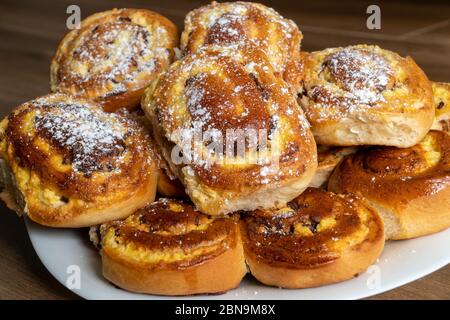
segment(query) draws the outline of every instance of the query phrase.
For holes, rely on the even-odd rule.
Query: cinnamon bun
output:
[[[418,144],[412,147],[403,149],[391,147],[375,147],[363,152],[359,152],[344,159],[330,177],[329,190],[335,192],[350,192],[362,195],[381,215],[384,220],[387,239],[406,239],[430,234],[450,227],[450,136],[444,132],[436,131],[432,131]]]
[[[154,200],[156,189],[157,171],[154,154],[148,142],[148,137],[139,125],[125,114],[110,114],[105,112],[96,103],[62,94],[50,94],[25,103],[15,109],[0,125],[0,151],[3,161],[2,171],[8,172],[7,179],[2,179],[8,186],[9,199],[16,199],[13,205],[19,211],[27,214],[29,218],[40,224],[55,227],[80,227],[89,226],[128,216],[137,209]]]
[[[241,223],[241,230],[246,261],[253,276],[264,284],[286,288],[301,288],[314,287],[347,280],[362,272],[378,258],[384,246],[383,222],[376,212],[365,204],[361,199],[350,194],[339,195],[316,188],[308,188],[305,192],[291,202],[284,208],[276,210],[257,210],[245,215]]]
[[[97,13],[83,20],[80,27],[68,33],[61,42],[52,61],[51,68],[51,91],[56,92],[61,92],[93,100],[101,104],[106,111],[114,111],[123,107],[131,109],[137,107],[147,85],[160,73],[166,70],[174,58],[174,49],[178,44],[178,32],[176,26],[166,18],[152,11],[141,9],[113,9],[113,10]]]
[[[444,131],[450,134],[450,83],[436,83],[436,82],[432,84],[434,94],[435,108],[436,108],[435,113],[435,119],[431,129]]]
[[[293,78],[293,74],[297,74],[297,57],[299,53],[302,35],[296,24],[292,21],[284,18],[276,11],[261,4],[243,1],[219,3],[215,1],[207,5],[203,6],[188,13],[185,19],[185,27],[181,37],[180,47],[185,54],[193,53],[203,46],[214,44],[218,45],[241,44],[250,43],[265,51],[277,74],[285,75],[287,80]]]
[[[126,290],[144,293],[164,295],[185,295],[205,293],[221,293],[237,287],[246,273],[243,251],[237,217],[210,217],[194,210],[193,206],[179,201],[163,199],[149,205],[123,220],[105,224],[100,227],[103,274],[109,281]]]
[[[316,146],[307,121],[285,82],[276,76],[263,51],[249,46],[210,46],[175,62],[156,84],[148,88],[142,106],[151,120],[155,138],[173,173],[180,179],[193,202],[203,212],[209,214],[223,214],[240,210],[249,210],[282,206],[302,192],[310,182],[317,166]]]
[[[342,48],[333,48],[307,54],[304,63],[304,71],[302,79],[304,87],[299,100],[311,125],[317,144],[340,146],[363,145],[383,145],[401,147],[410,147],[420,142],[429,130],[433,121],[434,115],[433,94],[430,82],[424,73],[410,57],[404,58],[395,53],[380,48],[376,46],[359,45]]]

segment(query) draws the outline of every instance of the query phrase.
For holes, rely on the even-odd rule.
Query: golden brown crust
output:
[[[199,209],[206,213],[213,214],[232,212],[237,210],[282,205],[302,192],[311,179],[317,164],[316,159],[316,147],[307,122],[284,81],[274,75],[273,69],[262,51],[252,47],[221,47],[211,46],[174,63],[160,79],[156,86],[148,89],[142,107],[152,121],[155,136],[163,155],[170,164],[172,172],[180,178],[188,194]],[[197,129],[204,137],[214,132],[214,137],[223,143],[221,152],[213,154],[200,153],[200,159],[188,159],[187,163],[179,161],[176,165],[172,153],[174,145],[182,148],[193,143],[182,140],[187,136],[191,138]],[[237,130],[247,133],[251,131],[266,134],[268,147],[262,150],[248,147],[241,158],[236,157],[236,152],[232,153],[231,157],[227,156],[226,139],[230,137],[229,131],[238,132]],[[269,170],[272,164],[277,165],[276,170]]]
[[[163,199],[139,210],[125,220],[112,222],[101,226],[103,269],[105,277],[118,286],[131,291],[165,295],[181,295],[224,292],[237,286],[245,274],[246,270],[238,225],[237,217],[225,217],[211,218],[195,210],[192,206],[179,201]]]
[[[294,200],[285,208],[278,210],[254,211],[245,216],[241,224],[245,256],[251,272],[257,279],[266,284],[276,286],[290,288],[301,288],[318,286],[346,280],[363,271],[379,257],[384,245],[384,237],[383,224],[377,213],[358,198],[350,194],[338,195],[315,188],[308,188],[305,192]]]
[[[155,195],[157,172],[154,155],[145,132],[138,124],[125,114],[107,114],[95,103],[61,94],[50,94],[25,103],[18,107],[2,122],[1,139],[1,152],[16,181],[17,187],[22,194],[26,204],[25,211],[31,219],[41,224],[57,227],[74,227],[87,226],[126,216],[141,206],[153,201]]]
[[[419,142],[429,130],[434,116],[434,111],[431,84],[424,73],[410,57],[403,58],[394,53],[375,46],[358,45],[342,48],[334,48],[308,54],[305,59],[303,82],[304,88],[300,101],[311,124],[317,143],[321,144],[346,146],[355,145],[390,145],[400,147],[409,147]]]
[[[281,75],[286,74],[288,79],[294,79],[293,74],[299,71],[295,68],[302,38],[302,34],[294,22],[284,18],[274,10],[258,3],[246,2],[231,2],[219,3],[215,1],[207,5],[203,6],[188,13],[185,19],[185,28],[181,37],[181,48],[185,55],[196,52],[205,45],[218,45],[243,44],[250,43],[265,51],[276,72]]]
[[[51,70],[51,88],[53,92],[61,92],[86,98],[99,102],[106,111],[114,111],[122,107],[131,108],[137,107],[147,85],[160,73],[166,70],[174,58],[174,49],[178,44],[178,32],[176,26],[166,18],[152,11],[141,9],[115,9],[95,14],[82,21],[80,29],[76,29],[67,34],[61,42],[52,61]]]
[[[336,168],[329,181],[329,190],[335,192],[351,192],[359,194],[368,200],[382,215],[386,223],[387,238],[394,239],[405,239],[429,234],[450,227],[450,137],[445,133],[438,131],[431,131],[421,143],[410,148],[402,149],[391,147],[384,147],[374,148],[349,156]]]
[[[433,123],[432,130],[440,130],[445,132],[450,133],[450,83],[441,83],[433,82],[432,86],[433,88],[435,108],[436,108],[435,115],[435,119]]]
[[[353,147],[332,147],[317,145],[318,152],[318,166],[313,178],[308,187],[319,187],[326,188],[327,186],[329,177],[336,166],[341,162],[344,157],[357,151],[357,148]]]

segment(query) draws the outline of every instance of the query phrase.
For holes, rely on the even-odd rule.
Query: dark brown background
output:
[[[305,1],[262,1],[297,23],[304,34],[303,49],[314,50],[328,47],[362,43],[375,44],[413,57],[423,68],[431,80],[450,81],[450,6],[448,1],[342,1],[309,0]],[[95,12],[118,7],[148,8],[166,16],[182,28],[184,16],[188,11],[200,5],[206,1],[154,0],[141,1],[135,0],[130,1],[48,0],[33,1],[0,0],[0,116],[4,115],[20,103],[48,92],[49,63],[60,39],[67,31],[65,24],[67,18],[66,9],[69,4],[79,4],[83,18]],[[53,279],[40,262],[32,248],[22,221],[1,204],[0,221],[0,299],[68,299],[77,297]],[[377,299],[450,299],[450,265],[424,278],[373,298]],[[382,15],[382,30],[373,31],[366,29],[366,9],[369,4],[380,4]]]

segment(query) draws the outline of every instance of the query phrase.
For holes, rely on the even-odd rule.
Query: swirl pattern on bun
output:
[[[221,214],[242,210],[280,206],[291,200],[305,189],[312,177],[317,165],[316,145],[303,114],[285,82],[276,76],[263,51],[252,47],[222,46],[211,46],[174,63],[155,86],[149,86],[142,107],[152,121],[155,136],[163,155],[171,167],[171,171],[181,180],[194,204],[203,212],[210,214]],[[187,145],[199,148],[194,142],[198,132],[205,139],[200,142],[199,152],[183,152],[183,162],[174,158],[174,147],[181,149]],[[241,140],[243,148],[235,147],[234,133],[249,136]],[[212,141],[218,147],[211,151],[208,147]]]
[[[176,26],[166,18],[149,10],[139,9],[115,9],[92,15],[81,22],[80,29],[76,29],[67,34],[61,42],[51,63],[51,88],[53,92],[61,92],[93,100],[101,104],[106,111],[114,111],[123,107],[131,109],[137,107],[147,85],[160,73],[166,70],[174,58],[174,49],[178,44],[178,32]]]
[[[377,213],[358,198],[350,194],[339,195],[316,188],[308,188],[305,192],[291,202],[284,208],[276,210],[256,210],[245,215],[241,224],[241,231],[243,239],[245,256],[251,273],[264,284],[286,288],[299,288],[314,287],[346,280],[362,272],[378,258],[384,246],[384,237],[383,224]]]
[[[333,48],[307,54],[304,59],[303,90],[299,100],[311,125],[317,144],[340,146],[363,145],[384,145],[402,147],[410,147],[421,141],[430,128],[434,117],[433,95],[430,81],[410,57],[402,58],[397,54],[376,46],[359,45],[342,48]]]
[[[157,170],[154,155],[145,132],[139,125],[125,114],[110,114],[94,103],[62,94],[50,94],[25,103],[15,109],[1,124],[0,136],[1,140],[1,155],[7,168],[15,179],[15,186],[23,197],[24,202],[21,209],[33,220],[41,224],[56,227],[75,227],[88,226],[127,216],[135,210],[153,200],[155,195]]]
[[[218,293],[226,291],[238,286],[246,271],[237,217],[209,217],[195,210],[193,206],[179,201],[163,199],[137,211],[126,219],[105,224],[100,227],[101,241],[101,252],[103,264],[103,273],[106,278],[120,287],[131,291],[165,295],[182,295],[206,293]]]
[[[181,48],[185,54],[194,53],[204,46],[209,45],[250,44],[262,49],[266,53],[276,72],[281,75],[285,74],[287,80],[299,72],[296,67],[296,58],[299,54],[302,35],[296,24],[292,21],[284,18],[274,10],[258,3],[244,2],[239,1],[220,3],[214,2],[189,12],[185,19],[185,28],[181,37]]]
[[[450,226],[450,136],[444,132],[436,131],[431,131],[418,145],[403,149],[391,147],[375,147],[364,152],[359,152],[344,159],[330,177],[329,190],[335,192],[350,192],[359,194],[369,201],[372,206],[381,214],[385,222],[387,239],[404,239],[416,237],[440,231]]]

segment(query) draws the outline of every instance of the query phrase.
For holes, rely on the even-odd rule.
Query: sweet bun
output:
[[[186,295],[206,293],[221,293],[237,287],[246,273],[246,269],[237,217],[209,217],[195,210],[192,206],[179,201],[163,199],[139,210],[125,220],[105,224],[100,227],[101,241],[101,252],[104,276],[114,284],[129,291],[163,295]]]
[[[166,18],[152,11],[141,9],[113,9],[113,10],[97,13],[83,20],[79,29],[74,29],[65,36],[61,42],[51,63],[51,91],[56,92],[61,92],[93,100],[101,104],[106,111],[114,111],[120,108],[125,107],[130,109],[138,107],[146,86],[160,73],[166,70],[174,58],[174,49],[178,44],[178,32],[176,26]]]
[[[332,147],[317,145],[318,152],[318,166],[313,178],[308,187],[322,187],[326,188],[328,183],[328,179],[334,169],[340,162],[344,157],[357,151],[357,148],[353,147]]]
[[[410,57],[402,58],[397,54],[376,46],[359,45],[342,48],[333,48],[311,53],[305,57],[303,75],[303,90],[299,100],[311,125],[317,144],[338,146],[367,145],[383,145],[401,147],[410,147],[421,141],[431,127],[434,117],[434,107],[431,83],[423,72]]]
[[[303,288],[319,286],[347,280],[364,271],[380,256],[384,246],[383,222],[376,212],[355,196],[350,194],[338,195],[315,188],[308,188],[305,192],[291,202],[284,208],[276,210],[259,210],[246,214],[241,223],[241,231],[243,240],[245,257],[250,271],[255,278],[267,285],[288,288]]]
[[[346,157],[335,170],[330,178],[328,187],[331,192],[351,192],[363,196],[381,215],[385,223],[386,239],[406,239],[430,234],[450,227],[450,136],[444,132],[436,131],[432,131],[418,144],[410,148],[401,149],[392,147],[378,147]]]
[[[246,2],[231,2],[219,3],[215,1],[207,5],[203,6],[188,13],[185,19],[185,27],[181,37],[180,45],[184,54],[194,53],[204,46],[213,44],[217,45],[242,44],[250,43],[265,51],[276,72],[281,75],[286,74],[290,79],[296,71],[297,57],[299,53],[302,35],[296,24],[292,21],[284,18],[274,10],[258,3]]]
[[[50,94],[25,103],[15,109],[0,125],[0,151],[2,159],[3,185],[7,186],[5,201],[15,200],[10,207],[27,214],[29,218],[40,224],[55,227],[80,227],[89,226],[125,217],[154,200],[156,189],[157,170],[153,151],[148,143],[148,137],[139,125],[125,114],[107,114],[95,103],[61,94]]]
[[[431,129],[444,131],[450,134],[450,83],[436,83],[436,82],[432,84],[434,95],[435,106],[436,108],[435,119]]]
[[[308,124],[294,97],[283,80],[275,75],[263,51],[249,46],[209,46],[174,63],[155,86],[150,86],[141,106],[151,120],[155,138],[172,171],[181,181],[191,199],[200,211],[209,214],[223,214],[240,210],[250,210],[282,206],[302,192],[308,185],[317,167],[316,146]],[[241,141],[241,148],[235,146],[234,134],[246,135]],[[182,160],[177,158],[179,149],[183,155]],[[217,147],[211,152],[211,144]]]

